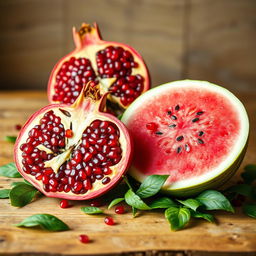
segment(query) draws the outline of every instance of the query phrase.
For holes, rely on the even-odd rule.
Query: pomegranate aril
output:
[[[15,127],[15,128],[17,131],[21,130],[21,126],[22,127],[20,124],[16,124]]]
[[[70,138],[74,137],[73,136],[73,131],[71,129],[67,129],[65,132],[65,137]]]
[[[102,179],[102,184],[104,185],[108,184],[111,180],[109,177],[106,177]]]
[[[101,200],[94,200],[90,202],[90,206],[94,207],[98,207],[103,206],[103,204]]]
[[[111,217],[105,217],[104,222],[108,225],[114,225],[115,223],[113,218]]]
[[[115,213],[120,214],[124,214],[125,213],[125,209],[124,206],[117,206],[115,209]]]
[[[64,199],[60,201],[60,207],[63,208],[69,208],[70,206],[68,200]]]
[[[89,237],[88,236],[83,234],[84,235],[80,235],[79,237],[79,241],[82,243],[89,243],[90,241]]]
[[[83,181],[83,185],[86,190],[91,190],[92,186],[91,181],[88,179],[87,179]]]

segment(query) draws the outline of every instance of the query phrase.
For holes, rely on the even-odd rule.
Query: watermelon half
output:
[[[183,80],[168,83],[149,90],[133,102],[123,115],[122,120],[128,128],[133,138],[135,152],[130,175],[141,183],[149,175],[155,174],[170,175],[163,187],[163,191],[178,196],[194,195],[206,189],[215,188],[221,185],[233,175],[240,165],[246,150],[249,131],[249,123],[246,111],[242,103],[227,89],[205,81]]]

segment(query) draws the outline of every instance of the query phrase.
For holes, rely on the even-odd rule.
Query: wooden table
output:
[[[94,255],[98,254],[121,255],[201,255],[256,255],[256,220],[245,216],[237,209],[235,214],[221,212],[216,214],[218,225],[211,224],[200,220],[193,220],[186,229],[176,232],[171,232],[169,226],[161,212],[143,212],[136,218],[132,218],[131,212],[123,215],[113,214],[113,210],[104,210],[113,216],[118,224],[114,226],[107,226],[104,222],[102,216],[89,216],[82,213],[80,207],[86,205],[86,202],[76,202],[74,207],[62,210],[59,206],[59,199],[43,197],[22,208],[11,207],[8,199],[0,199],[0,255]],[[47,104],[46,92],[1,92],[0,97],[0,139],[1,143],[0,150],[0,165],[13,161],[13,145],[3,140],[4,136],[17,134],[14,128],[15,124],[23,123],[34,111]],[[71,231],[52,233],[39,230],[18,228],[12,225],[35,213],[50,213],[60,218],[71,227]],[[246,95],[236,94],[245,103],[251,119],[251,134],[247,153],[240,170],[248,163],[256,163],[256,119],[255,115],[256,107],[256,95]],[[81,244],[78,240],[78,236],[83,233],[88,234],[93,241],[88,244]],[[13,179],[0,177],[0,189],[9,187]],[[234,183],[239,175],[237,174],[228,184]]]

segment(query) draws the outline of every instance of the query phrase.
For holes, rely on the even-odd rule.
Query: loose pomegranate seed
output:
[[[115,212],[118,214],[124,214],[125,213],[125,209],[124,206],[118,206],[115,208]]]
[[[60,201],[60,207],[63,208],[69,208],[70,206],[68,200],[64,199]]]
[[[15,128],[17,131],[21,130],[21,126],[22,127],[20,124],[16,124],[15,127]]]
[[[65,132],[65,137],[69,138],[73,137],[73,131],[71,129],[67,129]]]
[[[108,225],[114,225],[115,223],[113,218],[111,217],[105,217],[104,222]]]
[[[89,243],[90,241],[89,237],[86,235],[83,234],[79,236],[79,239],[81,243]]]
[[[93,200],[90,204],[90,206],[95,207],[99,207],[103,205],[102,201],[100,200]]]

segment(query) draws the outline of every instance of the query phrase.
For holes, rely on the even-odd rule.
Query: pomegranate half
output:
[[[83,24],[78,32],[73,27],[73,36],[76,49],[64,57],[56,64],[51,74],[48,85],[48,98],[51,103],[61,103],[72,104],[76,99],[82,90],[83,84],[92,81],[91,86],[97,85],[100,81],[101,87],[101,95],[109,91],[108,99],[113,102],[118,104],[123,108],[127,108],[133,101],[150,87],[150,80],[147,68],[141,56],[134,49],[127,45],[115,42],[110,42],[102,40],[99,30],[97,25],[92,26],[88,24]]]
[[[53,104],[45,107],[33,114],[23,127],[17,140],[15,146],[15,157],[16,165],[21,175],[43,193],[47,196],[76,200],[81,200],[90,199],[101,195],[112,188],[121,178],[129,166],[131,157],[131,142],[129,134],[125,126],[115,117],[107,113],[102,112],[105,107],[107,94],[101,97],[99,91],[99,86],[91,87],[89,84],[81,90],[80,95],[72,105],[60,104]]]

